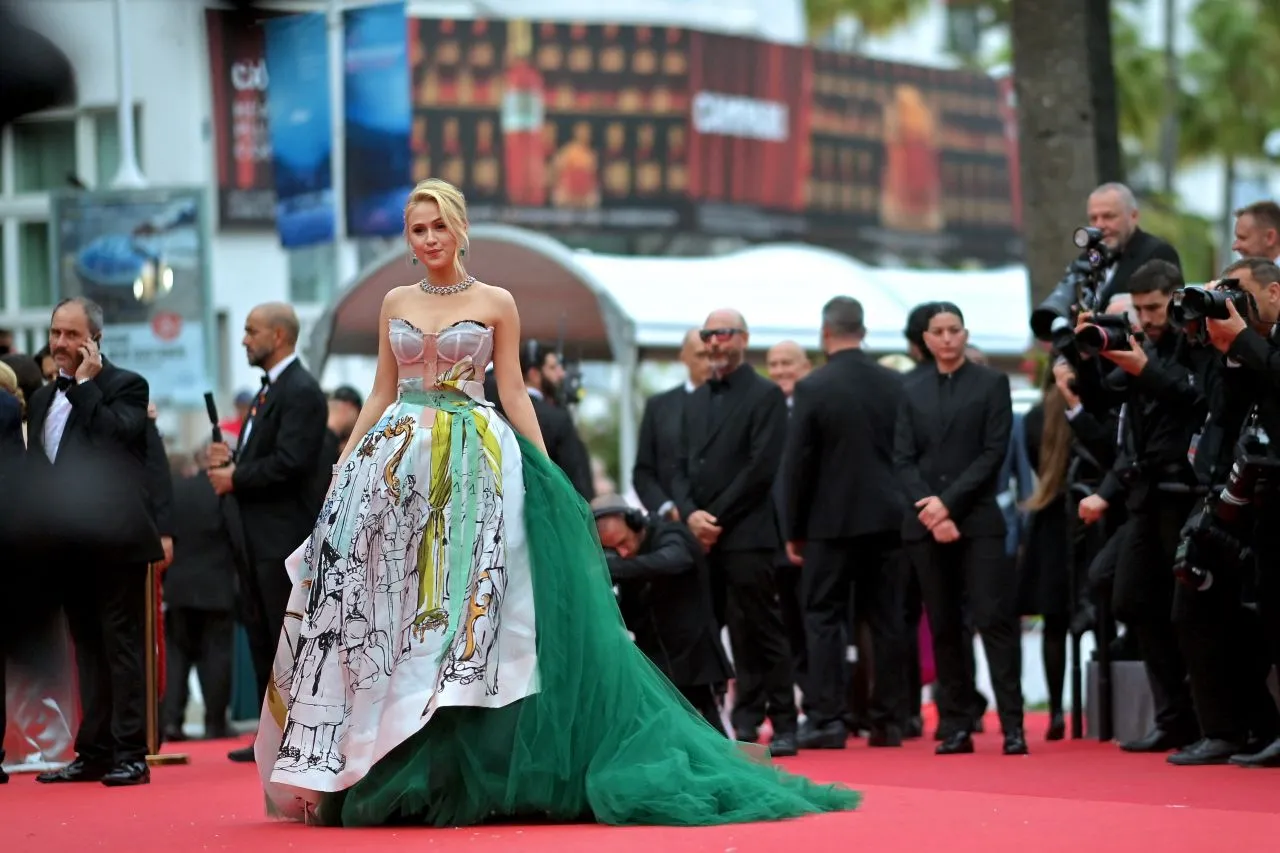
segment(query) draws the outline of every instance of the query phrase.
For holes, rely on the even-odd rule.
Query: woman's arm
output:
[[[373,387],[365,400],[350,437],[339,457],[338,466],[342,466],[368,431],[373,427],[386,409],[397,398],[398,367],[389,343],[389,322],[392,300],[398,289],[393,289],[384,298],[380,312],[378,359]]]
[[[499,394],[508,420],[515,429],[547,455],[547,451],[525,383],[520,364],[519,352],[521,336],[519,315],[514,299],[507,290],[492,286],[496,311],[494,355],[494,372]]]

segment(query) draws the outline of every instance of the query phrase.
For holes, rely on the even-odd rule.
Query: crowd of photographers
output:
[[[1280,464],[1268,436],[1280,436],[1280,267],[1280,207],[1268,200],[1236,211],[1236,260],[1207,285],[1186,285],[1175,248],[1138,228],[1138,207],[1128,187],[1108,183],[1089,198],[1089,227],[1077,230],[1075,243],[1082,251],[1052,295],[1032,314],[1035,336],[1051,345],[1054,361],[1050,393],[1058,395],[1070,429],[1070,451],[1057,460],[1074,523],[1067,534],[1081,575],[1081,610],[1091,620],[1117,620],[1136,641],[1155,703],[1155,726],[1146,736],[1121,745],[1132,752],[1172,752],[1168,760],[1177,765],[1233,764],[1254,767],[1280,767],[1280,715],[1266,680],[1280,660]]]

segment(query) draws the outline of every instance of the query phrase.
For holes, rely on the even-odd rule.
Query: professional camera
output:
[[[1089,323],[1075,331],[1075,344],[1081,355],[1094,356],[1101,352],[1125,350],[1130,349],[1129,338],[1134,334],[1127,314],[1102,314],[1092,316]]]
[[[1194,343],[1204,345],[1208,344],[1207,319],[1226,320],[1229,316],[1228,303],[1233,303],[1241,317],[1248,319],[1252,312],[1256,313],[1256,305],[1251,295],[1241,287],[1239,280],[1235,278],[1226,278],[1219,281],[1216,290],[1200,286],[1187,286],[1175,293],[1172,305],[1172,318],[1183,330],[1186,337]]]
[[[558,400],[559,404],[567,408],[580,402],[585,394],[582,370],[580,364],[576,362],[562,362],[565,372],[564,378],[559,387]]]
[[[1252,557],[1252,549],[1240,539],[1245,512],[1261,497],[1265,497],[1280,477],[1280,461],[1269,455],[1269,446],[1254,424],[1249,426],[1243,435],[1226,484],[1217,495],[1208,496],[1185,526],[1175,555],[1174,574],[1179,581],[1200,591],[1208,589],[1213,583],[1212,573],[1204,565],[1239,566]]]
[[[1102,306],[1095,305],[1105,271],[1115,259],[1115,253],[1103,243],[1103,231],[1090,227],[1080,227],[1073,233],[1073,241],[1082,252],[1067,268],[1064,276],[1052,292],[1031,314],[1031,329],[1038,340],[1053,341],[1056,333],[1074,328],[1074,312],[1080,310],[1090,311]]]

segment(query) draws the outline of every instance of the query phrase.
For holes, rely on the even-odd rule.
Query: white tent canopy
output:
[[[964,310],[973,345],[990,355],[1019,355],[1030,345],[1029,300],[1025,270],[1018,268],[983,272],[929,272],[873,268],[833,251],[800,243],[757,246],[721,256],[695,258],[610,256],[570,250],[551,237],[507,225],[476,223],[469,232],[468,268],[480,279],[507,287],[520,305],[523,337],[551,341],[563,334],[568,351],[590,359],[614,360],[623,374],[623,388],[634,388],[634,373],[641,357],[674,353],[688,329],[701,325],[709,311],[727,307],[742,311],[751,330],[751,347],[760,350],[787,338],[816,350],[821,307],[838,294],[855,297],[864,304],[868,349],[881,352],[902,352],[906,345],[903,332],[909,308],[921,302],[947,298]],[[420,279],[421,270],[408,264],[405,250],[399,248],[368,267],[337,296],[322,315],[309,342],[308,362],[320,373],[330,355],[373,355],[377,352],[379,308],[387,291]],[[633,459],[637,420],[634,395],[624,394],[619,402],[622,460]]]

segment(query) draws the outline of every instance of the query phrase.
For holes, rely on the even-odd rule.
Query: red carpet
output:
[[[821,780],[843,780],[866,795],[860,811],[773,824],[693,829],[544,826],[453,829],[324,830],[265,820],[254,766],[231,764],[224,755],[236,742],[178,744],[169,749],[191,755],[190,765],[154,768],[151,786],[111,790],[98,785],[41,786],[25,774],[0,787],[0,849],[8,853],[57,853],[96,850],[124,853],[170,853],[296,849],[308,853],[387,850],[550,851],[557,853],[685,853],[699,850],[720,853],[863,853],[881,851],[1100,853],[1112,851],[1274,851],[1280,848],[1280,770],[1244,770],[1230,767],[1174,768],[1160,756],[1133,756],[1094,741],[1044,743],[1044,715],[1029,715],[1031,757],[1002,757],[997,734],[978,736],[976,756],[936,757],[931,741],[913,741],[901,750],[870,750],[859,740],[842,752],[807,752],[783,764]],[[989,717],[988,732],[999,726]]]

